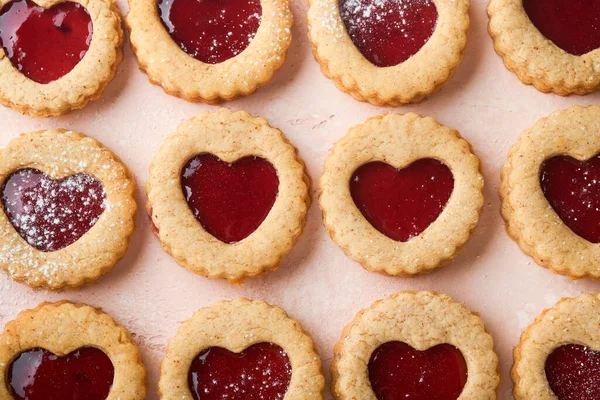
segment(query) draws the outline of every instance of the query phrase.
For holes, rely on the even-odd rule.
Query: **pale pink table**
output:
[[[295,17],[294,38],[287,63],[270,84],[253,95],[227,104],[232,109],[242,109],[264,117],[283,131],[299,150],[314,181],[318,181],[324,160],[332,146],[349,128],[383,112],[413,112],[436,118],[442,123],[457,129],[471,142],[482,161],[486,184],[485,210],[475,235],[462,254],[450,265],[428,276],[406,279],[391,278],[368,272],[347,258],[330,239],[321,223],[318,205],[311,208],[305,234],[277,272],[238,287],[196,276],[180,267],[162,251],[141,208],[138,214],[138,226],[128,253],[113,272],[94,285],[81,290],[58,293],[32,290],[0,274],[0,326],[16,316],[20,310],[33,307],[45,300],[68,299],[101,307],[134,333],[149,372],[149,399],[155,400],[159,368],[167,343],[177,330],[179,322],[190,317],[193,312],[218,300],[243,296],[263,299],[283,307],[312,334],[322,358],[325,370],[329,368],[333,347],[346,323],[359,311],[378,299],[404,289],[441,291],[465,303],[481,314],[494,338],[501,363],[502,381],[499,399],[511,399],[511,385],[508,374],[512,361],[512,349],[518,342],[521,331],[544,309],[563,297],[600,289],[600,284],[587,280],[573,282],[539,267],[507,237],[499,211],[498,187],[500,170],[508,150],[523,129],[555,110],[577,104],[600,104],[600,94],[565,98],[544,94],[522,84],[502,64],[486,31],[485,0],[472,0],[472,24],[466,56],[456,75],[443,90],[422,104],[396,109],[385,109],[358,102],[336,89],[333,83],[322,75],[311,53],[305,20],[308,5],[301,0],[291,0]],[[215,107],[187,102],[165,94],[161,88],[152,86],[140,71],[127,43],[125,59],[104,95],[86,108],[63,117],[40,120],[29,118],[7,109],[0,109],[0,141],[2,145],[21,132],[56,127],[78,130],[98,139],[118,154],[134,173],[139,186],[137,198],[141,206],[146,201],[143,189],[149,164],[162,141],[183,120]],[[126,0],[119,0],[121,11],[127,11]],[[317,192],[315,184],[312,191],[315,202]]]

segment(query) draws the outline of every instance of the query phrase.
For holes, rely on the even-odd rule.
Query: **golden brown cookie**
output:
[[[600,366],[600,301],[597,294],[584,294],[574,298],[564,298],[552,308],[544,311],[522,335],[520,343],[514,350],[514,364],[512,370],[512,378],[514,382],[514,396],[516,400],[543,400],[594,399],[600,397],[600,388],[598,374]]]
[[[502,170],[500,193],[502,200],[502,214],[506,222],[507,233],[519,244],[524,253],[531,256],[539,265],[549,268],[556,273],[567,275],[573,279],[585,277],[600,278],[600,234],[598,222],[600,217],[600,157],[600,106],[585,107],[576,106],[565,110],[558,111],[539,121],[531,128],[523,132],[518,141],[511,149],[507,161]]]
[[[128,170],[114,154],[95,140],[80,133],[63,130],[48,130],[23,134],[11,141],[0,153],[0,181],[2,185],[2,206],[0,210],[0,267],[13,279],[31,286],[54,290],[77,287],[94,281],[111,270],[116,262],[124,255],[134,228],[134,218],[137,206],[134,197],[134,182]]]
[[[470,237],[479,217],[483,203],[483,178],[480,172],[480,163],[466,140],[462,139],[457,131],[441,125],[437,121],[410,113],[405,115],[391,114],[369,119],[366,123],[353,127],[334,147],[326,161],[320,183],[321,193],[319,199],[325,225],[332,238],[348,256],[369,270],[397,276],[407,276],[428,272],[451,261],[462,249]]]
[[[596,4],[592,1],[575,2],[560,0],[490,0],[487,11],[489,16],[489,32],[494,40],[495,51],[503,58],[505,66],[517,75],[523,83],[532,85],[542,92],[551,92],[560,95],[578,94],[582,95],[596,90],[600,85],[600,41],[598,33],[600,26],[600,13]]]
[[[184,0],[160,0],[157,4],[156,0],[129,0],[130,9],[127,20],[131,35],[131,45],[138,59],[140,69],[146,72],[151,82],[161,86],[167,93],[192,101],[202,101],[212,104],[250,94],[270,81],[275,71],[283,65],[291,39],[291,28],[293,21],[288,0],[239,0],[226,2],[199,2]]]
[[[445,295],[428,292],[417,292],[403,291],[391,297],[376,302],[371,307],[360,312],[345,329],[334,350],[334,359],[331,367],[332,381],[332,393],[336,400],[381,400],[404,397],[458,399],[496,399],[499,382],[498,359],[494,351],[492,337],[487,332],[481,319],[463,304],[457,303]]]
[[[470,21],[468,16],[469,0],[391,0],[383,2],[374,0],[311,0],[308,14],[309,38],[312,43],[315,57],[320,64],[323,73],[334,81],[339,89],[351,95],[356,99],[377,105],[392,106],[417,102],[440,89],[452,77],[464,53]]]
[[[21,312],[17,319],[8,323],[0,339],[0,399],[43,398],[47,396],[54,398],[100,398],[103,393],[107,400],[144,400],[146,393],[145,379],[146,373],[139,350],[132,340],[129,332],[101,310],[82,304],[64,302],[42,303],[37,308]]]
[[[71,0],[67,2],[56,0],[0,0],[0,44],[0,103],[30,116],[39,117],[57,116],[83,107],[90,101],[98,98],[115,75],[117,67],[122,58],[123,32],[121,26],[121,18],[114,0]]]
[[[321,367],[321,362],[308,333],[304,332],[299,323],[289,317],[281,308],[272,306],[262,301],[254,301],[241,298],[231,301],[222,301],[196,312],[192,318],[184,322],[169,344],[165,358],[162,363],[159,384],[159,393],[162,400],[200,398],[199,393],[205,393],[213,398],[244,398],[243,393],[252,393],[256,398],[283,399],[322,400],[325,382]]]
[[[308,178],[305,174],[304,163],[298,157],[295,149],[278,129],[270,127],[264,119],[252,116],[245,112],[235,112],[222,109],[216,112],[203,113],[179,126],[176,132],[167,138],[152,162],[146,190],[148,197],[147,209],[153,223],[154,230],[165,250],[181,265],[195,273],[212,278],[224,278],[234,283],[278,268],[281,258],[287,254],[302,233],[310,203]]]

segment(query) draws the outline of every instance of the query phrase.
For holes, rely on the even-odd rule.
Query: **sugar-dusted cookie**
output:
[[[348,256],[369,270],[399,276],[406,276],[428,272],[451,261],[462,249],[471,235],[479,217],[483,203],[483,180],[480,170],[480,161],[473,153],[468,142],[460,137],[458,132],[440,124],[432,118],[424,118],[412,113],[407,115],[391,114],[369,119],[366,123],[354,127],[336,144],[325,162],[324,172],[320,180],[321,193],[319,199],[325,225],[332,238]]]
[[[169,344],[165,357],[161,365],[161,374],[159,382],[159,393],[162,400],[191,399],[221,399],[232,398],[255,399],[322,400],[325,382],[321,367],[321,362],[311,339],[298,322],[292,319],[280,308],[272,306],[262,301],[253,301],[241,298],[231,301],[223,301],[197,311],[190,320],[185,321]]]
[[[92,282],[111,270],[117,261],[124,255],[134,228],[134,218],[137,206],[134,197],[134,182],[128,170],[114,154],[98,142],[80,133],[63,130],[49,130],[23,134],[9,142],[5,148],[0,150],[0,181],[2,198],[0,212],[0,269],[6,271],[11,278],[33,287],[40,287],[53,290],[76,287]]]
[[[310,204],[309,180],[305,173],[304,164],[298,157],[295,149],[278,129],[270,127],[265,119],[254,117],[245,112],[235,112],[222,109],[216,112],[202,114],[181,124],[175,133],[168,137],[153,160],[146,189],[148,196],[147,210],[152,220],[154,230],[165,250],[181,265],[195,273],[213,278],[224,278],[232,282],[241,282],[246,277],[253,277],[278,268],[281,258],[288,253],[303,231],[307,210]]]
[[[141,69],[146,72],[151,82],[162,86],[167,93],[192,101],[214,103],[250,94],[271,80],[273,73],[283,65],[291,39],[291,28],[293,19],[288,0],[237,0],[215,1],[177,0],[158,0],[129,0],[130,11],[127,17],[132,47],[136,55]]]
[[[552,92],[559,95],[584,94],[595,91],[600,85],[600,11],[597,2],[590,0],[581,1],[563,0],[491,0],[488,5],[489,31],[494,41],[495,50],[503,59],[505,66],[517,75],[523,83],[532,85],[542,92]]]
[[[331,367],[332,381],[332,393],[336,400],[387,400],[404,398],[462,400],[493,400],[497,398],[497,390],[500,380],[498,369],[498,359],[494,351],[492,337],[487,332],[481,319],[466,306],[454,301],[449,296],[428,292],[418,292],[403,291],[393,296],[377,302],[367,309],[361,311],[345,329],[334,350],[334,359]]]
[[[114,400],[144,400],[146,393],[145,377],[146,373],[139,350],[126,329],[116,323],[111,317],[100,310],[83,304],[74,304],[67,302],[41,303],[37,308],[21,312],[17,319],[8,323],[0,339],[0,398],[20,400],[65,399]]]
[[[468,14],[469,0],[311,0],[308,13],[309,37],[313,45],[314,54],[324,74],[333,80],[339,89],[351,95],[356,99],[378,105],[393,106],[416,102],[437,91],[452,77],[464,53],[470,20]]]
[[[51,0],[0,0],[0,103],[22,113],[37,117],[57,116],[84,107],[89,101],[98,98],[115,75],[117,67],[122,58],[122,48],[123,34],[120,15],[114,0],[71,0],[67,1]]]
[[[524,131],[517,142],[511,149],[507,161],[502,170],[500,193],[502,200],[502,214],[505,220],[508,234],[518,243],[522,250],[542,266],[547,267],[557,273],[567,275],[574,279],[583,277],[600,278],[600,106],[585,107],[576,106],[565,110],[558,111],[539,121],[531,128]]]
[[[593,399],[600,398],[600,301],[597,294],[584,294],[574,298],[563,299],[552,308],[544,311],[522,335],[520,343],[514,350],[514,364],[512,370],[512,378],[514,382],[514,400],[550,400]]]

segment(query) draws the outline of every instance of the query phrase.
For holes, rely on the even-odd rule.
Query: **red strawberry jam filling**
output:
[[[112,362],[106,354],[97,348],[84,347],[64,356],[58,356],[47,350],[36,348],[21,353],[10,365],[7,378],[13,398],[19,400],[65,400],[70,399],[103,400],[108,397],[114,378],[114,368]]]
[[[195,357],[189,370],[188,381],[190,389],[195,400],[220,400],[224,399],[239,400],[278,400],[283,399],[290,383],[292,371],[291,364],[285,351],[280,347],[271,343],[259,343],[249,347],[241,353],[234,353],[220,347],[212,347],[203,351]]]
[[[580,161],[568,156],[555,156],[545,161],[542,165],[540,172],[540,183],[543,193],[554,210],[564,223],[576,234],[592,243],[600,243],[600,154],[585,161]]]
[[[394,400],[401,399],[424,400],[454,400],[459,397],[467,381],[468,374],[465,360],[461,352],[456,347],[446,344],[441,344],[424,351],[419,351],[402,342],[395,341],[386,343],[378,347],[371,356],[368,366],[370,382],[378,400]]]
[[[434,32],[438,18],[438,12],[433,0],[340,0],[340,11],[342,20],[350,37],[357,48],[366,59],[378,67],[388,67],[400,64],[418,52],[427,42]]]
[[[600,48],[600,7],[597,0],[523,0],[523,6],[527,14],[534,25],[543,35],[557,46],[568,53],[579,56]]]
[[[453,191],[454,185],[454,179],[451,171],[446,165],[437,160],[429,159],[421,159],[402,169],[397,169],[383,162],[372,162],[359,167],[354,173],[350,182],[350,189],[352,197],[356,205],[366,219],[380,232],[394,240],[405,242],[419,235],[437,219],[444,209]]]
[[[105,208],[105,191],[102,183],[94,177],[84,174],[78,174],[59,180],[53,180],[43,172],[33,169],[21,169],[10,175],[3,184],[2,193],[2,203],[4,210],[10,221],[17,231],[30,245],[43,252],[57,251],[74,243],[95,225]]]
[[[62,2],[48,9],[43,8],[30,0],[17,0],[6,4],[0,11],[0,44],[13,65],[23,74],[30,79],[41,84],[46,84],[59,79],[71,71],[83,58],[88,50],[91,43],[93,31],[93,24],[90,16],[85,8],[78,3],[70,2]]]
[[[228,243],[235,243],[244,239],[254,232],[262,223],[269,213],[277,197],[279,185],[279,181],[276,170],[270,162],[262,158],[253,156],[245,157],[233,163],[228,163],[211,154],[201,154],[192,158],[184,165],[181,175],[181,184],[184,196],[193,214],[207,232],[223,242]]]
[[[192,57],[202,62],[210,64],[218,64],[236,56],[246,49],[256,34],[261,22],[262,14],[262,8],[260,0],[159,0],[158,4],[161,20],[174,41],[182,50]]]
[[[589,400],[600,399],[600,353],[582,345],[569,344],[559,347],[552,352],[548,357],[545,364],[545,371],[548,382],[553,392],[559,400]]]

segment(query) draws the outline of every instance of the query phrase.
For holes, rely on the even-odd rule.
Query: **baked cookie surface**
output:
[[[441,125],[432,118],[425,118],[412,113],[407,115],[392,114],[371,118],[366,123],[351,128],[345,137],[335,144],[325,163],[324,172],[321,177],[319,202],[323,213],[323,221],[331,237],[348,256],[369,270],[397,276],[407,276],[428,272],[451,261],[462,249],[470,237],[479,217],[483,203],[483,178],[480,172],[480,163],[466,140],[462,139],[457,131]]]
[[[281,308],[272,306],[264,302],[240,298],[232,301],[222,301],[196,312],[192,318],[182,323],[176,335],[169,344],[166,355],[161,365],[161,374],[159,384],[159,393],[162,399],[201,398],[198,393],[204,393],[211,398],[223,398],[244,393],[248,399],[273,398],[288,400],[301,399],[323,399],[325,381],[321,368],[321,362],[310,337],[295,320],[291,319]],[[246,365],[248,359],[260,359],[260,362]],[[221,365],[230,365],[226,371],[221,369]]]

